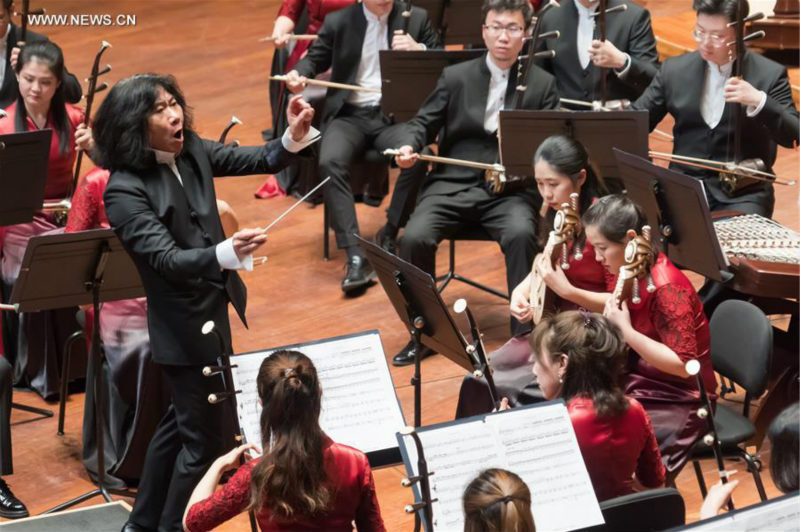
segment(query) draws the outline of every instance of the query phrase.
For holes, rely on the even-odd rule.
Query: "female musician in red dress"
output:
[[[579,212],[586,211],[602,192],[603,186],[589,159],[587,151],[580,143],[565,135],[555,135],[544,140],[534,155],[534,172],[538,189],[543,199],[544,214],[540,223],[540,246],[544,247],[553,225],[554,215],[563,203],[570,203],[570,194],[579,193]],[[581,231],[575,243],[568,244],[569,269],[552,268],[550,261],[540,261],[540,274],[547,286],[558,295],[557,307],[562,310],[584,307],[600,312],[604,303],[604,293],[611,277],[595,259],[594,250]],[[510,397],[512,404],[525,404],[541,400],[541,393],[535,383],[531,382],[529,334],[523,334],[512,338],[492,355],[492,365],[495,372],[495,382],[502,394]],[[474,379],[468,376],[462,385],[455,417],[464,417],[492,411],[492,406],[483,379]],[[531,321],[532,317],[530,304],[531,274],[511,292],[510,313],[521,322]],[[576,258],[578,248],[582,251]]]
[[[215,491],[221,475],[238,464],[240,456],[254,445],[240,446],[215,461],[192,493],[184,517],[184,531],[195,532],[210,530],[248,509],[254,510],[260,529],[265,532],[278,531],[351,531],[353,520],[359,532],[385,531],[370,467],[366,457],[361,451],[332,441],[321,429],[318,421],[321,405],[321,391],[315,367],[304,354],[294,351],[277,351],[262,361],[256,381],[260,403],[263,408],[261,419],[262,440],[266,452],[261,458],[244,463],[221,490]]]
[[[695,379],[686,373],[684,365],[689,359],[698,359],[705,385],[713,401],[717,384],[711,363],[709,329],[702,305],[693,286],[684,274],[672,264],[664,254],[659,254],[650,272],[656,289],[651,293],[646,290],[646,279],[637,280],[640,286],[641,303],[624,302],[620,310],[610,297],[606,302],[604,314],[619,326],[631,350],[624,379],[625,393],[639,401],[648,413],[653,424],[667,471],[667,483],[672,482],[688,459],[691,448],[704,429],[705,420],[699,419],[696,412],[701,403]],[[612,195],[600,199],[583,215],[583,222],[587,237],[594,246],[597,260],[610,272],[617,272],[624,263],[624,247],[647,222],[640,208],[623,195]],[[607,289],[613,291],[614,280]]]
[[[147,447],[156,427],[168,408],[170,400],[168,387],[151,360],[150,341],[147,324],[147,306],[145,297],[104,303],[100,315],[100,335],[104,349],[105,371],[109,377],[103,381],[106,390],[104,396],[107,402],[105,420],[106,425],[105,476],[107,484],[122,487],[129,483],[137,483],[140,478]],[[110,227],[104,207],[103,196],[110,174],[106,169],[96,168],[87,174],[74,194],[65,229],[66,233]],[[84,464],[93,475],[97,473],[97,451],[94,426],[94,391],[89,387],[86,394],[82,452]],[[91,375],[95,369],[90,367],[88,381],[92,382]],[[91,318],[87,318],[86,323],[92,324]]]
[[[45,187],[45,201],[58,201],[64,199],[70,188],[76,151],[75,142],[84,149],[89,147],[92,136],[86,130],[77,128],[83,119],[83,111],[65,102],[63,84],[65,72],[63,55],[60,48],[51,41],[27,44],[19,54],[15,68],[19,83],[19,98],[5,109],[8,116],[0,119],[0,134],[48,129],[52,130],[48,172]],[[25,384],[31,384],[44,398],[58,393],[58,357],[44,357],[44,341],[50,342],[50,353],[60,353],[64,341],[77,327],[74,317],[75,310],[50,311],[50,327],[45,332],[43,312],[17,315],[2,313],[4,351],[15,363],[15,375]],[[0,262],[5,302],[9,299],[13,286],[17,279],[29,238],[51,231],[59,230],[53,214],[38,211],[31,222],[6,227],[2,244],[2,258]]]
[[[634,398],[626,397],[619,385],[620,375],[625,362],[626,347],[620,329],[605,317],[582,310],[565,312],[544,318],[533,332],[531,339],[534,355],[533,370],[546,400],[560,397],[565,400],[581,451],[598,499],[601,501],[635,492],[635,483],[651,488],[661,486],[664,481],[664,467],[650,420],[642,405]]]

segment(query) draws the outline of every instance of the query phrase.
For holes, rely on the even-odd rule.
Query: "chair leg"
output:
[[[694,469],[698,482],[702,496],[704,500],[707,495],[707,487],[704,478],[703,473],[698,460],[692,460],[693,465]]]
[[[324,228],[323,243],[323,260],[328,262],[329,258],[329,237],[330,223],[328,210],[327,205],[323,200],[323,224]]]
[[[751,455],[743,449],[739,449],[739,455],[743,458],[747,465],[747,467],[753,476],[757,490],[762,501],[766,501],[768,497],[767,496],[760,476],[761,464],[757,458]]]

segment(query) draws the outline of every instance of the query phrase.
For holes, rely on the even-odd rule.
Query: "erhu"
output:
[[[99,66],[101,57],[105,50],[112,46],[107,42],[103,40],[101,46],[95,57],[90,76],[85,80],[89,83],[86,95],[86,106],[83,124],[88,126],[94,100],[94,96],[107,88],[107,84],[104,82],[98,85],[97,81],[99,77],[107,73],[111,70],[111,66],[107,65],[101,69]],[[82,149],[77,155],[73,176],[68,192],[65,198],[57,202],[44,202],[42,210],[53,214],[55,223],[61,226],[66,224],[67,216],[71,207],[72,197],[77,187],[80,174],[82,159],[84,153]]]
[[[523,47],[517,62],[517,83],[512,104],[512,109],[521,109],[523,103],[530,71],[537,58],[550,58],[555,57],[555,50],[536,51],[540,39],[560,38],[559,30],[541,33],[541,23],[546,13],[552,9],[561,6],[556,0],[551,0],[543,6],[532,20],[530,36],[526,39],[527,43]],[[490,169],[484,173],[485,183],[490,192],[496,195],[523,188],[532,182],[532,176],[506,174],[505,170]],[[498,127],[498,144],[500,141],[501,132]]]
[[[41,8],[34,9],[30,9],[30,0],[22,0],[22,11],[15,13],[21,17],[20,26],[20,33],[18,41],[27,42],[27,29],[29,16],[34,15],[42,15],[46,13],[45,9]]]
[[[555,214],[552,230],[549,235],[544,250],[534,258],[531,274],[530,302],[533,324],[538,324],[546,311],[551,311],[555,310],[556,295],[549,289],[540,274],[538,265],[543,261],[550,261],[554,268],[560,266],[563,271],[569,269],[569,244],[573,243],[572,253],[576,261],[583,259],[583,251],[576,241],[580,230],[579,193],[571,193],[570,202],[562,204],[560,209]]]
[[[601,70],[600,74],[601,90],[600,100],[589,102],[564,98],[560,100],[563,103],[586,108],[596,111],[611,111],[624,110],[630,107],[631,103],[629,99],[608,100],[607,95],[607,80],[605,68],[599,67]],[[608,0],[599,0],[598,8],[592,15],[595,19],[599,31],[600,41],[604,43],[607,39],[607,32],[606,15],[627,10],[627,4],[621,4],[608,8]]]
[[[650,271],[656,260],[656,253],[651,240],[651,228],[648,224],[641,229],[641,235],[637,235],[627,243],[624,253],[625,264],[620,267],[616,284],[612,296],[616,308],[622,308],[622,302],[630,295],[632,304],[639,304],[641,300],[639,281],[646,277],[646,289],[649,294],[656,290]]]

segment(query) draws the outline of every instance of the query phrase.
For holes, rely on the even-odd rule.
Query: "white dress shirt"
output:
[[[356,75],[355,84],[364,87],[381,89],[381,77],[379,59],[379,51],[388,49],[388,14],[378,17],[362,5],[367,24],[362,47],[361,58]],[[351,91],[347,98],[347,103],[360,107],[376,106],[380,104],[381,94],[368,92]]]
[[[221,269],[236,270],[244,269],[249,271],[253,269],[253,259],[252,255],[248,255],[240,261],[236,254],[233,245],[233,239],[231,237],[216,245],[215,249],[217,260]],[[314,128],[312,126],[304,138],[299,141],[292,140],[288,128],[284,133],[281,139],[283,145],[286,150],[292,153],[296,153],[317,141],[320,137],[320,132]],[[153,149],[157,163],[167,165],[183,187],[183,182],[175,161],[177,154],[169,152]]]
[[[586,69],[590,62],[590,57],[589,50],[593,41],[595,21],[593,15],[595,11],[595,7],[586,8],[579,0],[574,0],[575,7],[577,8],[578,13],[577,44],[576,42],[578,56],[582,69]]]
[[[725,105],[724,88],[732,74],[733,66],[733,61],[720,66],[711,62],[707,62],[703,92],[701,102],[701,115],[709,128],[714,129],[719,123],[722,117]],[[751,118],[760,113],[766,102],[767,94],[763,91],[759,91],[761,95],[759,105],[746,107],[746,115]]]
[[[487,133],[494,133],[498,128],[499,111],[503,108],[509,79],[510,69],[501,69],[494,64],[488,53],[486,56],[486,63],[491,74],[490,78],[488,95],[484,119],[484,128]]]
[[[0,86],[1,88],[4,81],[6,66],[6,56],[8,52],[8,39],[10,32],[11,26],[10,22],[7,27],[6,33],[0,39]]]

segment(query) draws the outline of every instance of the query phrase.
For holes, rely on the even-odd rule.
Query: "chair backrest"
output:
[[[743,387],[752,398],[758,397],[766,390],[769,368],[771,363],[773,339],[772,325],[764,313],[756,306],[748,302],[736,300],[727,300],[720,304],[715,311],[710,321],[711,360],[715,371]]]
[[[683,499],[676,488],[659,488],[622,496],[602,502],[600,506],[606,524],[581,530],[580,532],[650,532],[666,530],[670,528],[681,526],[685,524],[685,507]]]

